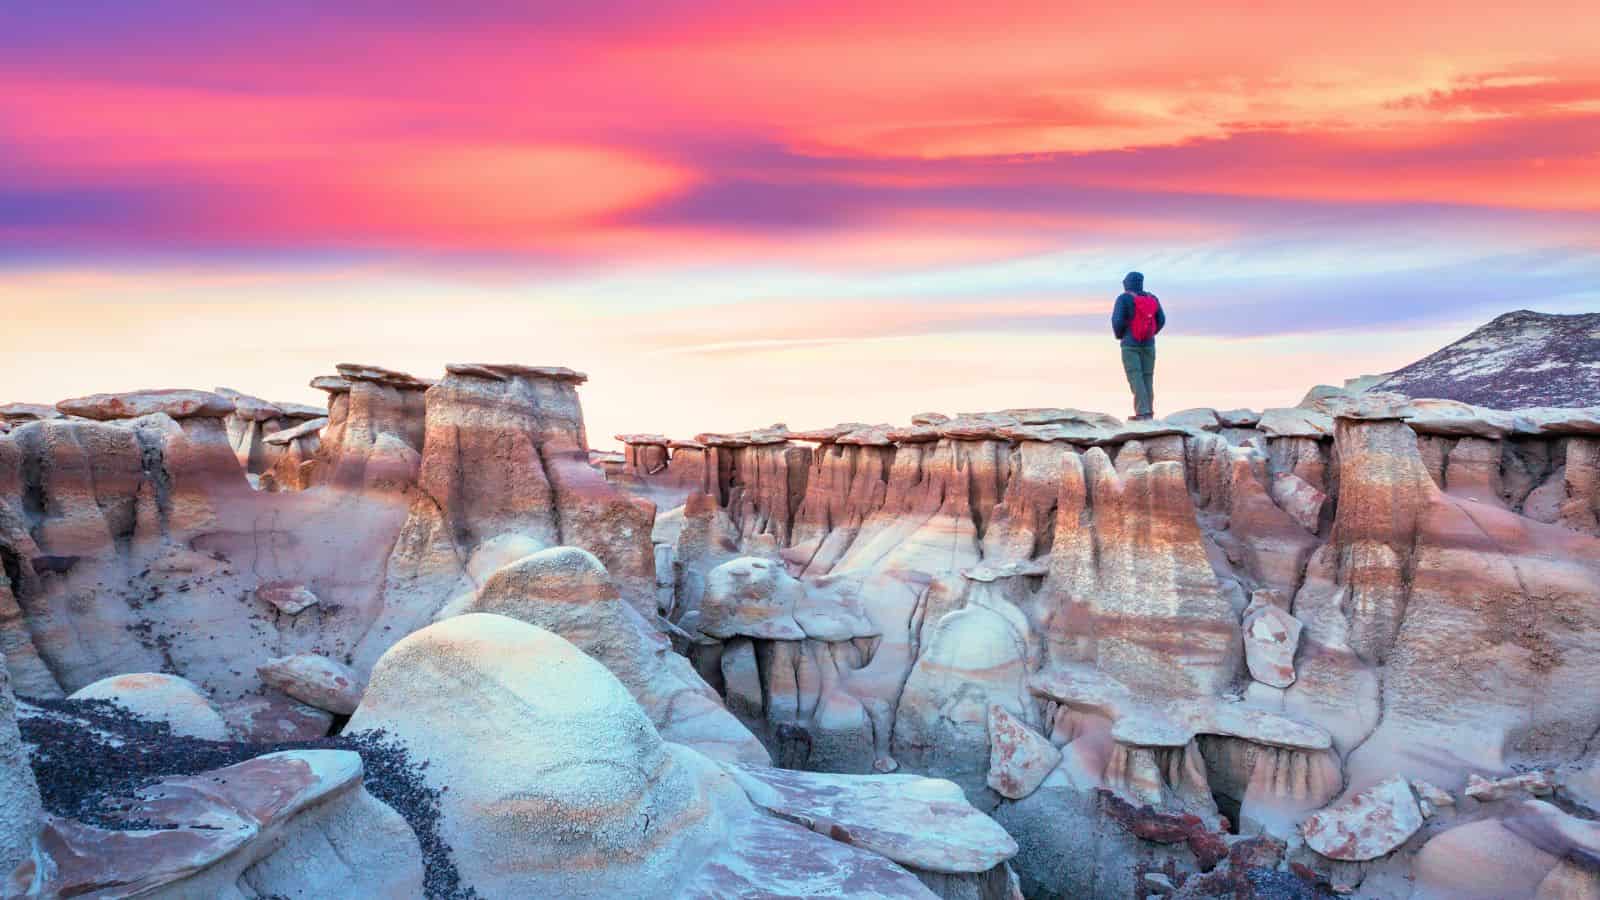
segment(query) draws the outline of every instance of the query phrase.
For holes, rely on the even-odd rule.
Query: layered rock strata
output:
[[[592,455],[571,369],[455,363],[435,382],[375,366],[345,365],[312,383],[330,394],[325,418],[230,391],[145,391],[0,410],[0,642],[16,692],[41,704],[107,702],[186,748],[387,731],[421,763],[439,804],[438,834],[411,824],[380,852],[447,862],[479,894],[938,896],[1227,896],[1336,889],[1379,898],[1472,895],[1464,870],[1495,896],[1580,896],[1592,887],[1600,656],[1600,409],[1487,410],[1455,402],[1317,388],[1290,410],[1187,410],[1164,421],[1130,423],[1074,409],[1017,409],[795,431],[783,425],[685,440],[628,434],[618,460]],[[198,792],[189,771],[127,802],[176,812],[133,830],[37,809],[0,727],[0,782],[22,815],[0,822],[0,851],[24,857],[13,891],[68,894],[92,882],[191,893],[242,880],[256,892],[449,893],[411,868],[339,865],[318,814],[379,823],[348,760],[261,757],[245,796]],[[339,876],[325,882],[289,877],[299,853]],[[127,834],[170,847],[141,868]],[[248,792],[275,786],[295,807],[261,806]],[[227,819],[230,838],[192,824]]]
[[[1061,409],[921,417],[908,427],[849,424],[800,432],[777,429],[696,439],[727,459],[656,531],[657,558],[673,565],[669,618],[690,633],[696,665],[783,765],[843,772],[910,771],[948,778],[1020,836],[1017,867],[1029,895],[1061,897],[1138,888],[1131,875],[1108,872],[1107,815],[1094,790],[1214,829],[1266,830],[1304,848],[1301,824],[1324,806],[1346,805],[1391,773],[1460,790],[1470,773],[1581,760],[1600,714],[1581,687],[1600,663],[1592,613],[1600,596],[1600,548],[1593,535],[1592,435],[1600,409],[1492,411],[1455,403],[1319,388],[1293,410],[1190,410],[1166,422],[1124,424]],[[1405,834],[1367,863],[1302,849],[1301,866],[1344,884],[1365,865],[1403,869],[1422,841]],[[673,468],[671,441],[654,434],[650,465],[630,469],[618,486],[647,493]],[[1063,871],[1051,857],[1081,845],[1092,834],[1103,859]],[[1140,840],[1124,838],[1122,854],[1136,855]],[[831,634],[806,622],[838,621]],[[1387,885],[1374,896],[1408,896]]]
[[[484,896],[615,897],[653,895],[692,897],[750,896],[939,897],[902,863],[940,875],[978,876],[1003,865],[1016,847],[999,827],[966,804],[952,784],[908,777],[895,784],[724,766],[683,745],[663,740],[623,683],[600,663],[560,637],[535,626],[493,614],[464,612],[406,638],[381,658],[351,729],[381,729],[430,762],[426,778],[441,791],[442,833],[465,885]],[[949,847],[924,844],[917,825],[936,826]],[[965,896],[1006,897],[987,890]]]

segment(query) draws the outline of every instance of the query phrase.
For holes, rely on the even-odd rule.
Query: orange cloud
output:
[[[1240,225],[1193,214],[1193,195],[1365,203],[1440,203],[1590,211],[1600,207],[1594,17],[1578,2],[1460,10],[1442,0],[1309,11],[1289,6],[1146,3],[1064,9],[1060,3],[869,5],[822,0],[798,6],[682,7],[623,15],[617,8],[497,8],[469,15],[401,4],[307,20],[298,5],[275,16],[195,16],[180,32],[140,27],[136,12],[108,23],[59,11],[60,34],[28,45],[26,22],[0,32],[0,150],[16,176],[0,185],[0,243],[37,248],[172,245],[499,252],[589,257],[808,260],[818,265],[921,265],[947,253],[966,259],[1038,252],[1082,236],[1227,237]],[[718,215],[644,215],[702,187],[736,181],[818,193],[808,205],[754,191],[718,196]],[[1078,187],[1171,194],[1170,212],[1126,215],[1073,202]],[[1052,209],[1001,191],[952,197],[950,189],[996,187],[1062,196]],[[735,147],[775,147],[790,158],[736,157]]]

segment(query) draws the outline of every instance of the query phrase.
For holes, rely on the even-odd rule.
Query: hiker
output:
[[[1120,339],[1123,366],[1134,397],[1135,413],[1131,419],[1137,421],[1153,419],[1153,378],[1155,363],[1155,336],[1165,326],[1166,318],[1158,297],[1144,291],[1144,275],[1134,270],[1123,278],[1124,291],[1116,300],[1112,316],[1112,327],[1115,337]]]

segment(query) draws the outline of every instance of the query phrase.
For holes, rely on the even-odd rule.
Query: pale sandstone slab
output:
[[[1367,392],[1335,402],[1323,404],[1320,408],[1332,415],[1335,419],[1376,422],[1389,421],[1403,421],[1409,419],[1415,411],[1409,400],[1399,395]]]
[[[0,403],[0,419],[17,422],[62,418],[63,413],[52,405],[27,403],[23,402]]]
[[[325,415],[306,420],[295,426],[272,433],[263,439],[265,443],[273,445],[287,445],[296,440],[318,433],[329,424],[329,420]]]
[[[760,813],[746,817],[727,836],[726,849],[707,860],[677,896],[695,900],[723,900],[729,898],[871,897],[886,900],[936,900],[936,896],[913,874],[883,856],[856,849],[837,835],[824,836],[793,822]]]
[[[703,433],[695,435],[694,440],[708,447],[736,448],[786,443],[789,439],[788,427],[781,422],[764,428],[732,433]]]
[[[614,435],[614,439],[621,443],[631,445],[653,445],[666,446],[671,440],[664,435],[652,433],[622,433]]]
[[[999,426],[995,430],[996,437],[1012,441],[1058,442],[1082,445],[1090,445],[1108,438],[1113,432],[1113,428],[1093,423],[1075,422],[1054,422],[1048,423]],[[1123,427],[1119,423],[1115,428]]]
[[[232,401],[234,405],[233,415],[246,421],[259,422],[283,417],[285,411],[277,405],[267,400],[224,387],[214,388],[215,393]]]
[[[1466,796],[1483,802],[1499,800],[1522,793],[1534,796],[1546,796],[1552,793],[1555,786],[1549,774],[1544,771],[1534,771],[1492,780],[1486,779],[1475,773],[1469,774],[1464,792]]]
[[[1322,751],[1332,747],[1332,735],[1318,724],[1259,707],[1212,698],[1169,701],[1134,696],[1124,685],[1089,667],[1056,665],[1031,674],[1027,687],[1033,694],[1055,701],[1073,709],[1102,716],[1113,721],[1109,737],[1128,746],[1183,748],[1201,734],[1235,737],[1261,744],[1295,750]]]
[[[343,394],[351,392],[351,384],[349,380],[340,376],[324,375],[317,376],[310,380],[309,386],[315,389],[324,391],[330,394]]]
[[[927,443],[938,441],[943,435],[941,429],[943,423],[923,423],[889,429],[886,435],[887,439],[897,444],[904,444]]]
[[[560,366],[533,366],[518,364],[465,363],[451,363],[446,366],[447,373],[502,380],[509,380],[518,378],[543,379],[569,383],[575,385],[586,382],[588,377],[585,373]]]
[[[1419,779],[1412,779],[1410,783],[1412,788],[1420,802],[1424,802],[1436,808],[1453,807],[1456,802],[1454,796],[1449,792],[1429,782]]]
[[[1063,753],[1046,738],[1019,720],[1000,705],[990,704],[988,724],[991,744],[990,749],[988,785],[1000,795],[1013,800],[1020,799],[1032,793],[1061,761]]]
[[[947,873],[983,872],[1016,855],[1017,843],[998,824],[971,806],[955,783],[912,775],[838,775],[738,765],[729,769],[756,804],[814,830],[920,870]]]
[[[274,659],[256,668],[263,682],[304,703],[336,714],[347,715],[353,713],[360,702],[362,690],[359,677],[346,666],[322,655],[303,653]]]
[[[997,428],[1017,426],[1023,424],[1017,417],[1003,413],[964,413],[935,427],[940,437],[958,440],[990,440],[999,439]]]
[[[1357,794],[1339,806],[1322,810],[1309,817],[1302,825],[1302,832],[1308,845],[1323,856],[1336,860],[1359,861],[1376,859],[1394,851],[1422,827],[1423,817],[1410,787],[1404,778],[1395,775]]]
[[[1200,429],[1158,420],[1125,421],[1120,427],[1111,430],[1097,442],[1101,445],[1121,444],[1136,440],[1148,440],[1161,437],[1191,435]]]
[[[790,432],[790,439],[818,443],[831,443],[850,433],[874,427],[866,423],[853,422],[807,430]],[[881,426],[885,428],[890,426]]]
[[[1030,560],[1022,560],[991,564],[982,564],[960,570],[961,577],[980,583],[992,583],[1001,579],[1023,576],[1043,576],[1049,573],[1046,563]]]
[[[380,366],[365,364],[339,363],[335,367],[340,376],[348,381],[365,381],[405,390],[423,390],[432,385],[432,381]]]
[[[302,421],[310,419],[322,418],[327,416],[327,409],[323,406],[314,406],[295,402],[273,401],[272,403],[280,410],[283,418],[289,421]]]
[[[1538,436],[1583,435],[1593,436],[1600,435],[1600,405],[1574,408],[1533,407],[1514,410],[1517,424],[1517,433]]]
[[[1516,417],[1510,413],[1476,407],[1455,401],[1431,399],[1418,399],[1410,401],[1411,414],[1406,418],[1407,425],[1420,434],[1462,437],[1466,436],[1500,440],[1517,430]]]
[[[1318,411],[1298,408],[1272,408],[1263,412],[1255,428],[1269,437],[1306,437],[1320,439],[1331,437],[1334,431],[1333,416]]]
[[[195,418],[220,418],[234,412],[234,401],[216,393],[186,389],[166,389],[107,394],[97,394],[61,401],[57,405],[58,410],[68,415],[97,420],[129,419],[161,413],[174,419]]]
[[[1210,408],[1195,408],[1176,412],[1162,417],[1163,421],[1175,426],[1213,431],[1219,430],[1223,425],[1217,411]]]
[[[1108,414],[1071,408],[1014,408],[1001,410],[1000,414],[1013,417],[1022,425],[1077,424],[1114,429],[1122,424],[1121,420]]]
[[[840,444],[848,446],[890,446],[895,442],[889,437],[893,427],[885,424],[861,426],[835,438],[834,442]]]
[[[359,754],[340,750],[298,750],[267,755],[195,776],[170,777],[140,789],[117,807],[116,815],[137,828],[114,830],[48,816],[32,857],[9,876],[5,896],[213,896],[242,877],[313,895],[352,887],[331,873],[300,869],[289,879],[261,877],[268,873],[250,868],[288,844],[287,852],[300,857],[309,846],[325,845],[332,835],[319,834],[314,843],[300,844],[320,813],[348,811],[333,807],[365,803],[374,815],[350,817],[345,824],[364,828],[364,849],[349,849],[345,858],[358,864],[365,858],[383,863],[360,873],[363,890],[375,895],[418,895],[423,887],[418,841],[392,811],[373,800],[360,788],[363,768]]]

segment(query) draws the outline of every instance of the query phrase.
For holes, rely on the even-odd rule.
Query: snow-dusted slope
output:
[[[1371,389],[1393,391],[1413,397],[1441,398],[1501,409],[1540,406],[1574,407],[1600,405],[1600,313],[1558,315],[1522,310],[1500,316],[1458,341],[1377,381]]]

